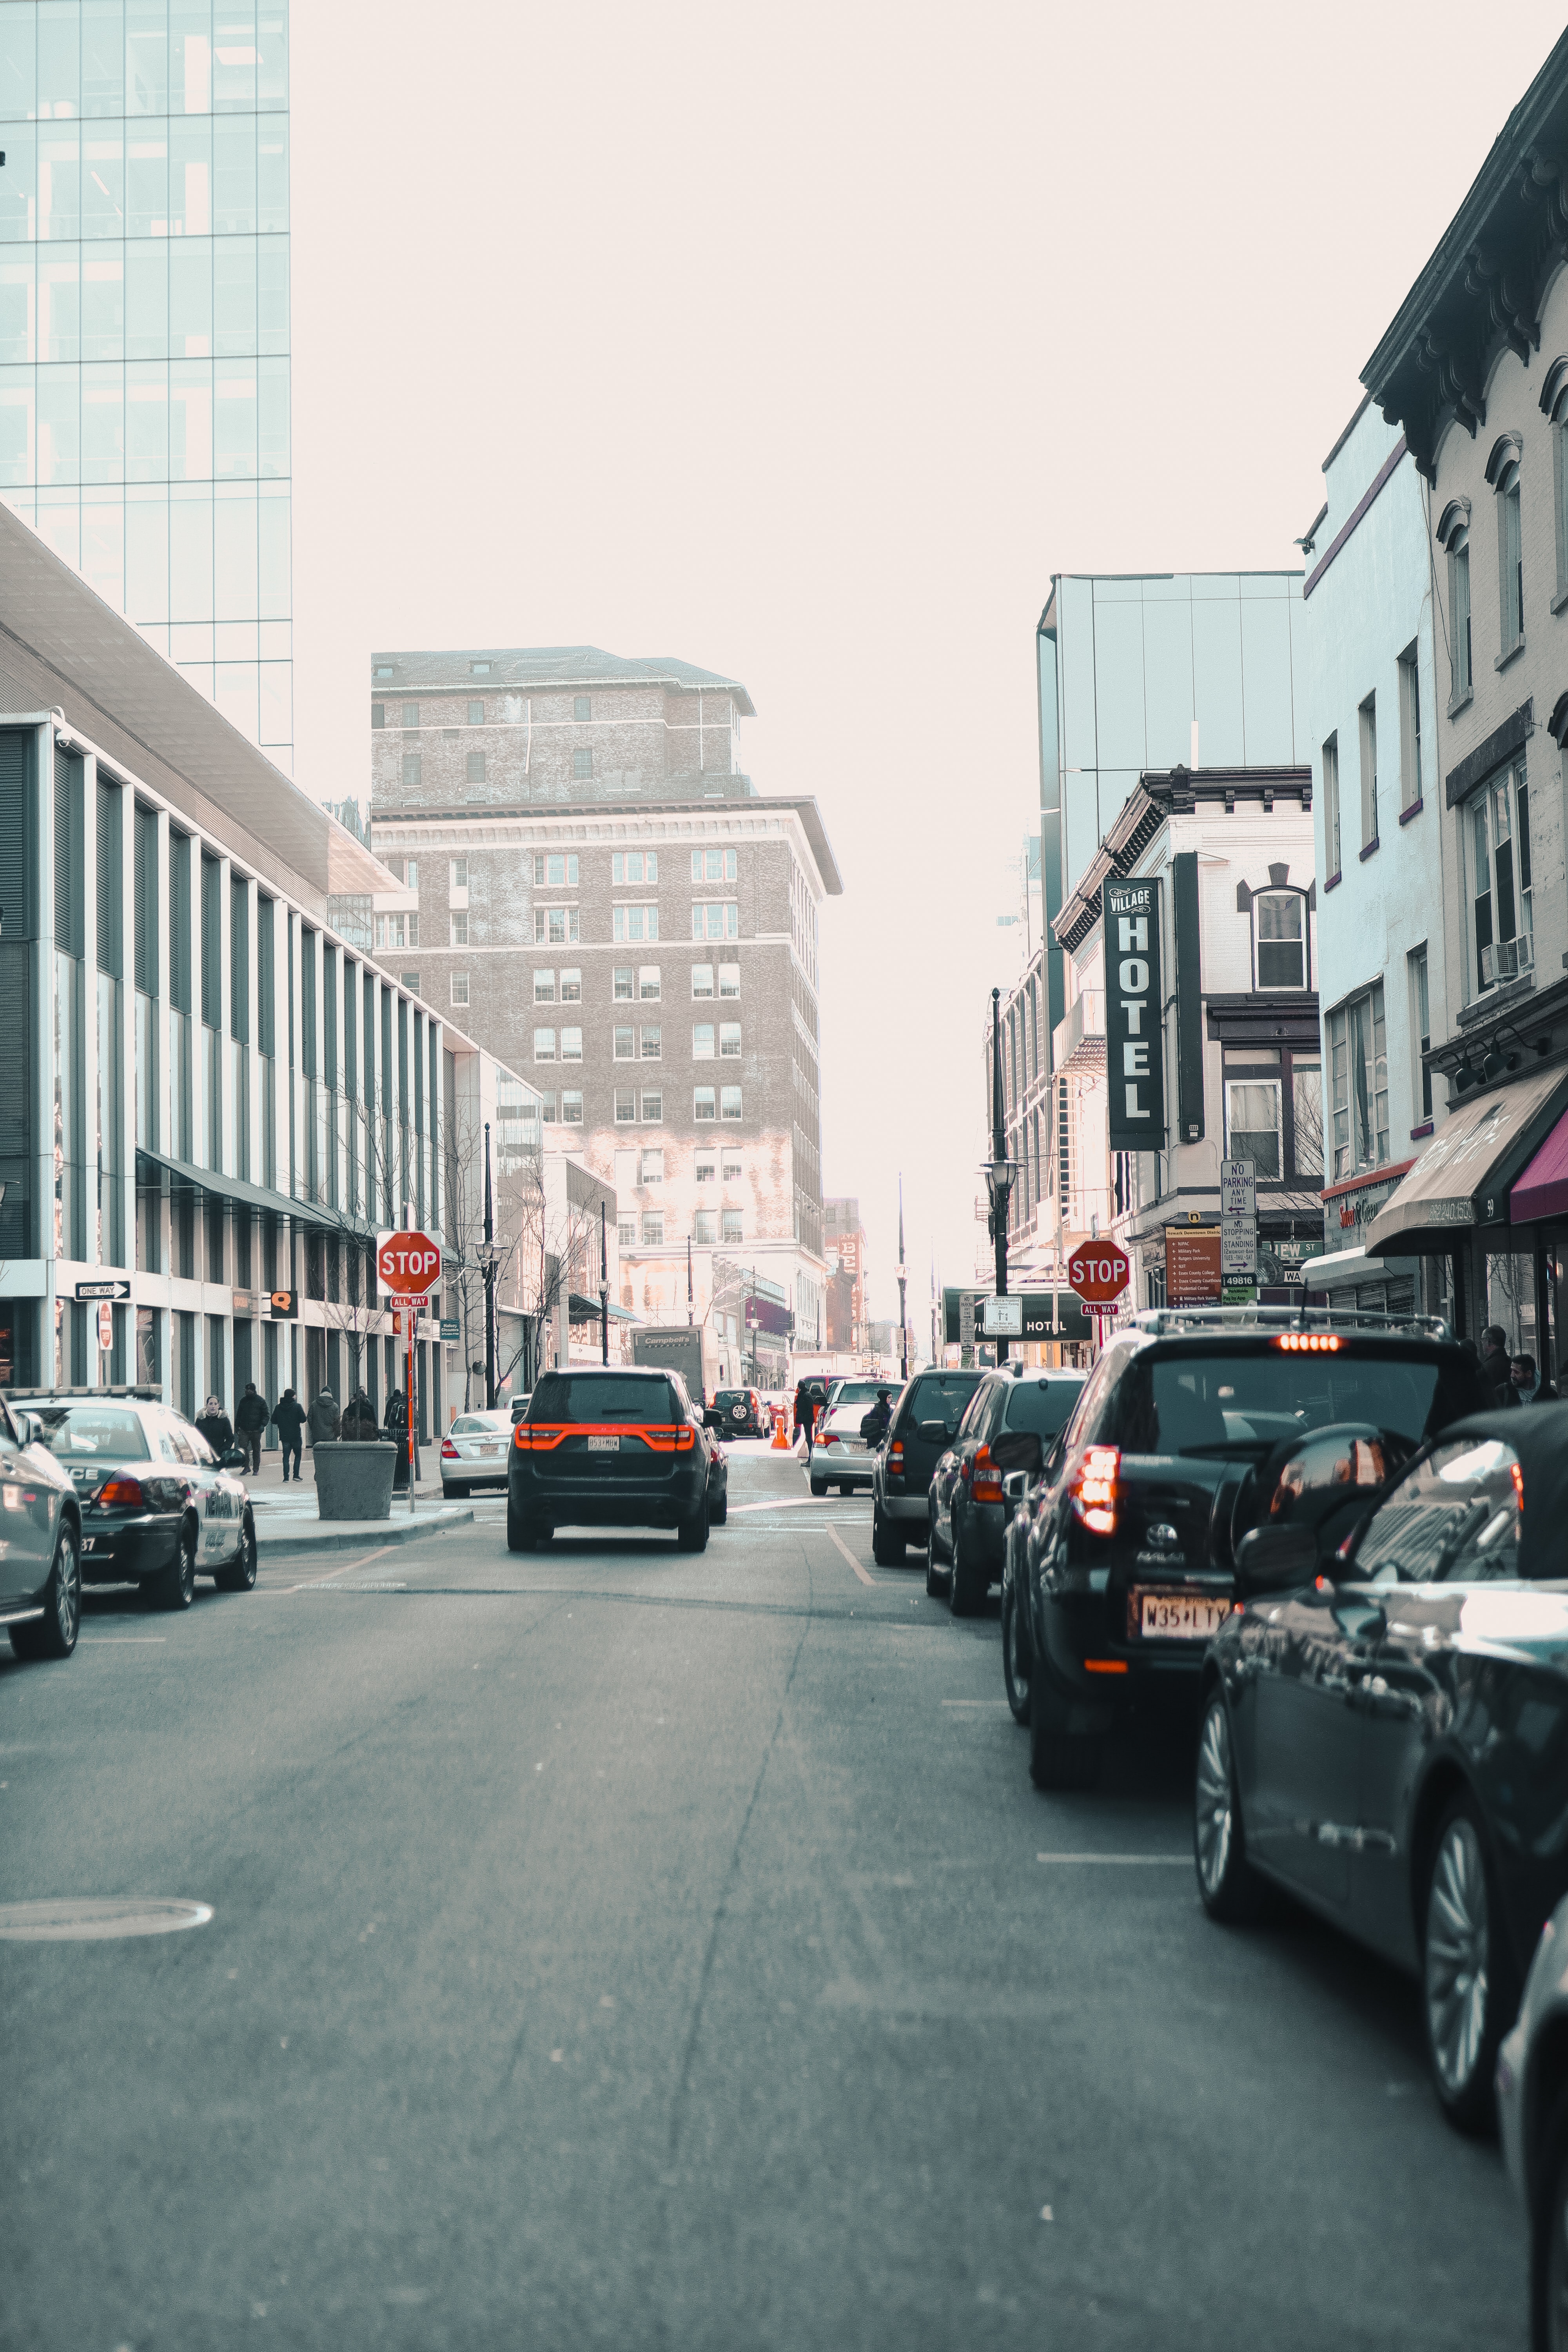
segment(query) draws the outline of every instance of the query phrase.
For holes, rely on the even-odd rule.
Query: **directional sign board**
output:
[[[442,1255],[439,1243],[418,1230],[396,1230],[378,1234],[376,1252],[377,1275],[382,1288],[396,1296],[411,1297],[424,1297],[441,1278]]]
[[[1088,1305],[1103,1306],[1112,1303],[1128,1285],[1131,1268],[1126,1254],[1112,1241],[1098,1238],[1081,1245],[1068,1260],[1068,1278],[1073,1289]]]
[[[128,1279],[103,1278],[79,1280],[75,1287],[75,1297],[79,1301],[128,1301],[131,1296],[131,1285]]]

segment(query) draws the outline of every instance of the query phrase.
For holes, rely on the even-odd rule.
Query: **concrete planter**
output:
[[[320,1518],[323,1520],[378,1520],[389,1518],[396,1454],[390,1444],[378,1442],[333,1443],[318,1444],[313,1453]]]

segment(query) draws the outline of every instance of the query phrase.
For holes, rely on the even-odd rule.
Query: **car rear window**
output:
[[[1446,1359],[1424,1351],[1403,1358],[1386,1347],[1361,1349],[1349,1338],[1331,1352],[1296,1352],[1271,1341],[1252,1351],[1214,1346],[1135,1359],[1121,1384],[1111,1412],[1122,1448],[1133,1453],[1228,1454],[1252,1459],[1279,1442],[1332,1423],[1362,1422],[1395,1433],[1415,1446],[1463,1413],[1487,1409],[1491,1401],[1479,1370],[1461,1358]]]
[[[506,1416],[497,1413],[459,1415],[451,1425],[452,1434],[492,1433],[505,1423]]]
[[[610,1372],[545,1373],[532,1393],[527,1419],[534,1423],[604,1423],[668,1424],[684,1417],[668,1380]]]
[[[751,1392],[745,1390],[736,1389],[727,1389],[716,1391],[716,1404],[722,1407],[731,1407],[737,1403],[743,1403],[749,1402]]]
[[[1370,1581],[1468,1582],[1517,1578],[1522,1505],[1522,1471],[1516,1452],[1501,1439],[1466,1437],[1440,1443],[1396,1487],[1371,1520],[1354,1554],[1354,1576]]]
[[[37,1412],[43,1425],[44,1443],[61,1460],[150,1459],[150,1450],[140,1416],[127,1408],[87,1403],[46,1403],[26,1408]]]
[[[879,1392],[886,1389],[891,1396],[891,1384],[886,1382],[846,1381],[833,1398],[833,1410],[837,1412],[858,1405],[863,1410],[875,1402]]]
[[[984,1375],[978,1371],[955,1370],[950,1373],[922,1375],[912,1386],[903,1416],[906,1423],[917,1424],[925,1420],[942,1420],[951,1428],[954,1428]]]
[[[1082,1382],[1059,1377],[1052,1380],[1022,1380],[1015,1385],[1007,1398],[1003,1424],[1009,1431],[1034,1433],[1043,1438],[1056,1437],[1070,1415],[1081,1393]]]

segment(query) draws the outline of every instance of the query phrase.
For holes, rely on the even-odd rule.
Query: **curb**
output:
[[[260,1564],[296,1554],[403,1546],[433,1535],[441,1535],[473,1522],[474,1511],[471,1507],[447,1508],[437,1516],[398,1525],[397,1521],[364,1523],[357,1530],[269,1536],[259,1527],[258,1530],[258,1549]],[[322,1525],[331,1530],[331,1521]]]

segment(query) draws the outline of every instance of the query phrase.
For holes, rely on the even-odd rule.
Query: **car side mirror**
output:
[[[1026,1431],[1010,1431],[1002,1433],[990,1445],[992,1460],[1003,1472],[1017,1471],[1037,1477],[1042,1465],[1043,1456],[1042,1441],[1038,1433]]]
[[[1016,1507],[1025,1500],[1027,1480],[1025,1471],[1017,1470],[1005,1474],[1002,1482],[1004,1498],[1010,1505]]]
[[[41,1416],[29,1411],[18,1414],[24,1445],[45,1444],[46,1440],[44,1425]]]
[[[1248,1597],[1283,1591],[1310,1580],[1317,1572],[1320,1550],[1314,1531],[1305,1527],[1289,1525],[1258,1527],[1245,1535],[1236,1549],[1236,1584],[1238,1594]]]
[[[922,1442],[945,1447],[950,1440],[950,1432],[944,1421],[928,1420],[918,1424],[917,1434]]]

